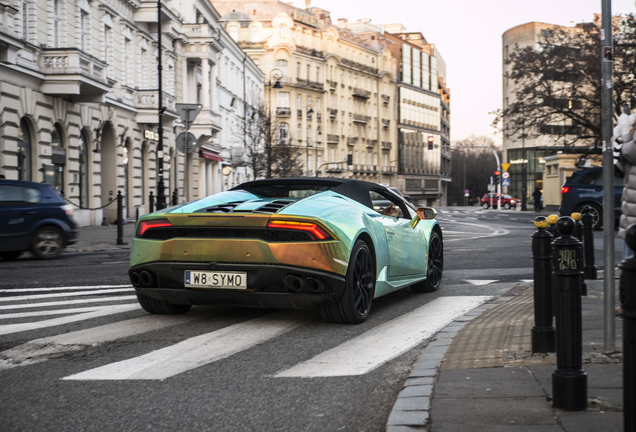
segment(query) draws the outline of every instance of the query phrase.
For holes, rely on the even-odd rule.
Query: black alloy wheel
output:
[[[580,213],[585,205],[588,205],[590,208],[590,213],[592,216],[592,225],[593,229],[597,230],[601,229],[603,225],[603,221],[602,208],[596,204],[592,203],[587,203],[589,204],[584,204],[578,205],[575,211]]]
[[[429,243],[428,263],[427,270],[427,279],[411,286],[411,289],[416,292],[433,292],[437,290],[441,283],[443,272],[443,244],[441,236],[437,231],[432,231]]]
[[[52,226],[46,226],[37,230],[33,237],[32,244],[32,251],[38,259],[56,259],[60,254],[64,246],[64,238],[60,229]]]
[[[510,209],[511,207],[510,203],[505,203],[504,206],[505,209]]]
[[[375,290],[376,277],[375,272],[375,260],[369,246],[363,241],[358,239],[354,245],[348,267],[346,278],[346,283],[344,295],[337,303],[331,305],[327,305],[320,308],[320,314],[323,320],[330,322],[346,324],[358,324],[364,322],[369,314]]]
[[[484,209],[488,209],[490,205],[488,204],[490,203],[485,202],[482,204],[482,208]]]

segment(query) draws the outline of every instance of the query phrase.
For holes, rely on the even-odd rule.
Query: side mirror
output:
[[[414,228],[418,225],[420,220],[431,220],[435,218],[437,214],[437,212],[435,209],[427,207],[418,207],[416,211],[417,215],[413,219],[411,222],[411,227]]]

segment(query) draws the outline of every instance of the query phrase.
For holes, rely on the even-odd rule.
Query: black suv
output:
[[[76,241],[78,232],[71,205],[65,203],[63,198],[47,184],[24,181],[0,180],[0,257],[6,260],[16,259],[23,251],[31,251],[39,259],[52,259],[58,257],[64,247]]]
[[[603,193],[602,167],[596,167],[573,172],[571,176],[561,188],[561,204],[559,211],[562,216],[568,216],[575,212],[580,212],[585,205],[590,206],[594,224],[594,229],[600,229],[603,224],[603,213],[602,209]],[[614,177],[614,186],[615,222],[617,226],[621,213],[621,197],[623,189],[623,179]]]

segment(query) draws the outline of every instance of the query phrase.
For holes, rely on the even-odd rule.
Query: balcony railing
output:
[[[338,84],[336,81],[330,80],[326,80],[327,83],[330,89],[336,89]]]
[[[46,75],[81,75],[90,78],[103,84],[107,84],[106,71],[107,64],[76,48],[70,48],[68,49],[49,49],[43,50],[38,59],[40,69]]]
[[[369,121],[371,117],[366,115],[360,114],[354,114],[353,119],[354,122],[362,123],[366,123],[365,124]]]
[[[392,142],[382,141],[382,149],[385,150],[390,150],[392,147]]]
[[[335,173],[340,173],[344,171],[343,164],[337,164],[333,163],[335,164],[330,164],[325,167],[326,172]]]
[[[390,123],[390,119],[382,119],[382,124],[383,128],[387,129],[388,127],[389,129]]]
[[[378,140],[376,139],[371,140],[371,139],[367,141],[367,146],[368,148],[372,148],[376,146],[378,144]]]
[[[298,78],[296,78],[296,85],[297,85],[308,88],[314,90],[323,91],[325,86],[321,83],[315,82],[309,80]]]
[[[288,107],[277,107],[276,111],[276,115],[279,117],[290,117],[291,115],[291,109]]]
[[[196,38],[194,37],[208,38],[216,36],[216,31],[208,24],[200,24],[193,23],[189,24],[183,24],[183,32],[187,37],[191,37]]]
[[[330,143],[339,143],[339,135],[335,134],[327,134],[327,142]]]
[[[397,167],[395,166],[382,166],[381,171],[385,174],[393,174],[397,173]]]
[[[146,90],[139,90],[135,92],[134,99],[135,107],[139,109],[149,109],[158,110],[158,90],[154,89],[148,89]],[[176,112],[176,97],[162,91],[162,103],[166,106],[168,111]]]
[[[349,137],[347,140],[347,144],[351,146],[355,145],[358,141],[358,137]]]
[[[371,93],[370,91],[354,87],[353,90],[353,96],[359,97],[367,99],[370,97]]]
[[[381,97],[382,101],[385,105],[389,103],[390,99],[390,96],[388,95],[382,94]]]
[[[334,109],[330,108],[328,110],[330,118],[334,118],[336,117],[338,113],[338,109]]]

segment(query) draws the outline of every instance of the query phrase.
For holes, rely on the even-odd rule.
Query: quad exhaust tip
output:
[[[322,294],[326,292],[326,287],[324,282],[318,279],[312,277],[304,278],[297,276],[293,275],[289,275],[285,277],[284,282],[286,286],[291,292],[296,293]]]

